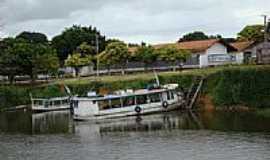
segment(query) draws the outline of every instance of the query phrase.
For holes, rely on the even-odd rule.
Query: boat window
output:
[[[174,92],[171,91],[170,94],[171,92],[171,99],[174,99]]]
[[[160,102],[161,101],[161,97],[160,93],[156,93],[154,94],[150,94],[149,97],[151,103]]]
[[[124,108],[126,106],[130,106],[135,105],[135,97],[125,97],[123,98],[122,99]]]
[[[167,93],[167,100],[171,100],[171,96],[169,91],[165,93]]]
[[[37,100],[35,102],[34,100],[34,105],[43,105],[43,101]]]
[[[118,99],[111,99],[111,108],[121,108],[121,103],[120,98],[116,98]]]
[[[54,101],[54,105],[57,106],[61,105],[61,101]]]
[[[104,100],[102,101],[98,101],[99,110],[105,110],[110,108],[110,105],[109,100]]]
[[[62,104],[68,104],[69,102],[67,99],[66,100],[62,100]]]
[[[49,102],[48,101],[44,101],[44,107],[47,108],[48,108],[49,104]]]
[[[137,104],[147,104],[147,95],[138,95],[140,96],[136,96],[136,100]]]

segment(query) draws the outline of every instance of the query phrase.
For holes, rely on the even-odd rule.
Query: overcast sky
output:
[[[42,32],[47,34],[49,38],[61,33],[62,30],[66,27],[72,26],[72,24],[89,25],[95,26],[104,34],[109,38],[117,38],[129,42],[139,42],[143,41],[150,43],[172,42],[176,41],[179,37],[185,33],[197,30],[203,31],[209,34],[220,34],[226,37],[235,36],[245,25],[263,23],[261,14],[270,14],[270,0],[0,0],[0,23],[2,23],[1,36],[13,36],[23,31],[27,31]]]

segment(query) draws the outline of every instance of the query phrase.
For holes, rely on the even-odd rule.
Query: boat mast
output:
[[[156,81],[157,86],[160,86],[160,82],[157,74],[155,70],[154,69],[154,73]]]

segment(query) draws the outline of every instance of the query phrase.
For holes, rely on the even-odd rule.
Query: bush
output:
[[[270,70],[268,67],[262,68],[264,67],[253,68],[241,68],[225,69],[209,77],[207,81],[207,88],[205,91],[211,95],[214,101],[217,106],[231,106],[240,105],[252,107],[270,107]]]

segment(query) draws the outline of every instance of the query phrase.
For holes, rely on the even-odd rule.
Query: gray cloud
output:
[[[191,0],[187,1],[177,0],[133,0],[131,1],[125,0],[37,0],[0,0],[0,15],[3,15],[2,20],[5,26],[1,35],[13,36],[24,30],[33,31],[39,31],[47,34],[51,37],[61,32],[64,28],[73,25],[71,24],[91,25],[95,26],[108,37],[120,38],[127,41],[134,42],[146,41],[152,43],[175,41],[184,33],[196,30],[202,30],[210,34],[221,34],[227,36],[233,36],[245,25],[255,23],[261,23],[262,19],[258,16],[263,13],[269,13],[268,8],[270,1],[266,0],[226,0],[221,1],[213,0]]]

